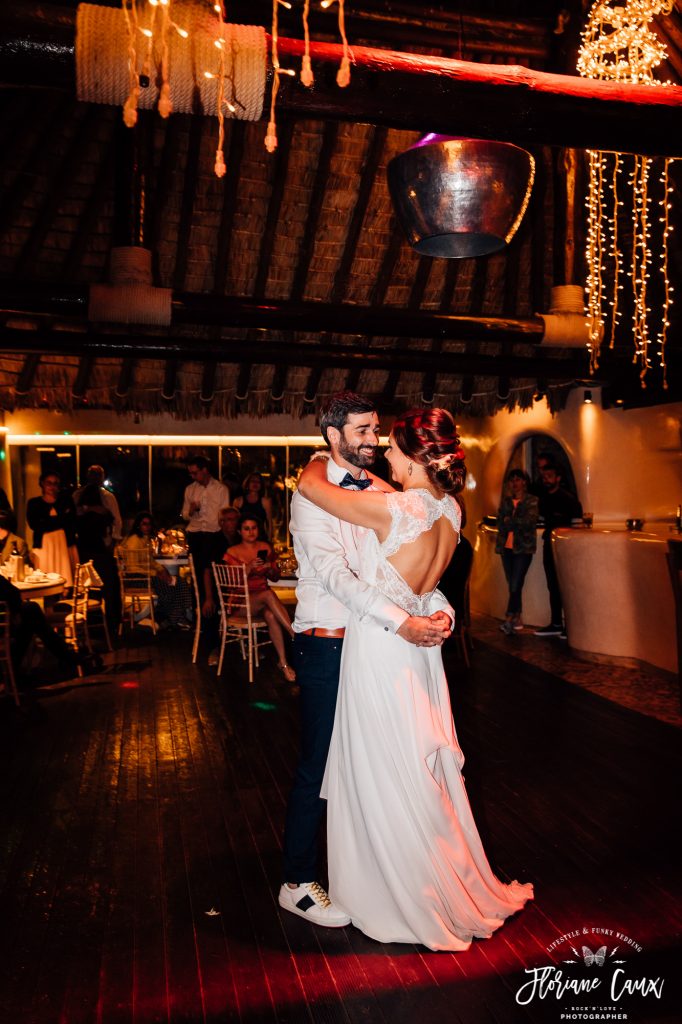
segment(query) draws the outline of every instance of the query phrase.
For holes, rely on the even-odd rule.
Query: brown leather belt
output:
[[[301,631],[306,635],[317,637],[337,639],[345,637],[345,628],[331,629],[326,629],[318,627],[314,627]]]

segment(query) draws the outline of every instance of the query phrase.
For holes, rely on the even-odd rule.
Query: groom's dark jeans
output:
[[[339,679],[342,639],[336,639],[296,634],[293,643],[293,661],[300,690],[301,726],[301,752],[292,790],[288,803],[284,839],[283,882],[308,882],[318,879],[318,834],[321,820],[327,803],[319,796],[333,728]]]

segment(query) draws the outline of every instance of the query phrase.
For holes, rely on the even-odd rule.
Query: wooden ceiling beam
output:
[[[213,359],[206,361],[203,369],[200,396],[200,402],[207,404],[212,403],[215,395],[215,384],[218,366],[217,360]]]
[[[308,271],[312,257],[326,188],[329,177],[338,129],[335,123],[329,122],[324,125],[322,142],[303,236],[298,252],[298,258],[290,292],[290,298],[295,301],[300,300],[304,294]]]
[[[133,382],[134,377],[135,361],[134,357],[126,356],[122,361],[115,390],[115,397],[119,399],[126,399],[130,392]]]
[[[11,183],[3,190],[0,202],[0,234],[4,233],[14,221],[17,211],[35,186],[35,173],[46,173],[46,165],[51,154],[54,141],[63,134],[65,124],[73,109],[73,103],[61,95],[55,99],[47,99],[46,107],[38,124],[39,129],[34,142]]]
[[[370,295],[370,306],[382,307],[405,239],[404,233],[396,218],[392,216],[389,240],[383,255],[381,265]],[[348,390],[356,391],[358,387],[362,368],[354,367],[349,371],[345,385]],[[369,335],[362,343],[365,349],[370,349],[374,338]]]
[[[461,260],[450,260],[447,265],[439,305],[439,311],[446,314],[450,311],[454,298],[457,282],[462,265]],[[437,382],[437,372],[434,368],[424,374],[422,382],[422,401],[426,404],[433,403]],[[441,338],[434,338],[431,347],[432,354],[438,355],[442,349],[443,342]]]
[[[682,134],[679,129],[682,88],[663,89],[540,72],[517,65],[476,64],[458,60],[352,46],[353,68],[349,87],[339,90],[333,79],[344,52],[339,44],[313,42],[309,48],[316,75],[315,90],[301,89],[299,81],[287,78],[280,83],[278,109],[323,119],[362,121],[377,125],[423,131],[426,115],[430,132],[510,141],[526,146],[541,144],[613,151],[682,157]],[[0,66],[4,85],[74,87],[75,9],[5,1],[0,9]],[[279,36],[278,47],[280,61],[296,63],[304,56],[304,41]]]
[[[75,379],[71,389],[71,394],[74,399],[81,400],[85,400],[90,379],[95,363],[95,357],[88,355],[81,357]]]
[[[38,211],[36,218],[20,251],[14,266],[14,273],[21,277],[29,270],[33,270],[40,256],[44,241],[50,231],[67,189],[73,178],[76,167],[82,163],[86,151],[92,143],[93,131],[100,115],[93,106],[86,110],[58,166],[51,169],[49,188]]]
[[[95,179],[83,213],[79,220],[76,232],[73,236],[68,252],[59,273],[59,281],[67,281],[71,280],[81,265],[88,243],[94,234],[94,230],[98,219],[101,215],[106,191],[111,181],[112,175],[112,168],[115,151],[115,140],[113,134],[102,149],[102,155]]]
[[[454,38],[461,40],[462,56],[484,46],[491,52],[514,54],[539,61],[546,59],[550,47],[548,22],[540,19],[497,19],[460,12],[441,10],[431,5],[391,3],[380,8],[366,2],[350,6],[345,12],[345,23],[349,38],[382,44],[404,43],[408,46],[441,49]],[[269,29],[272,19],[272,0],[231,0],[230,17],[235,23],[260,24]],[[311,6],[309,18],[311,34],[333,38],[337,31],[338,11]],[[282,35],[296,35],[300,30],[300,12],[279,8],[279,30]]]
[[[429,369],[448,374],[470,373],[483,376],[543,377],[549,380],[585,379],[590,375],[586,349],[567,353],[555,350],[550,354],[500,356],[444,351],[437,354],[421,349],[396,350],[395,346],[365,350],[358,346],[335,345],[324,348],[318,344],[261,342],[250,347],[249,358],[253,364],[346,368],[358,365],[367,370],[389,370],[398,367],[404,372],[422,372]],[[0,334],[0,351],[11,352],[61,354],[159,359],[170,361],[203,361],[213,359],[223,363],[242,363],[244,356],[244,341],[240,339],[181,338],[164,335],[87,333],[49,330],[28,331],[5,327]],[[166,386],[163,393],[168,399],[174,392]],[[671,366],[675,361],[675,353],[670,352]]]
[[[24,362],[16,383],[14,387],[14,391],[17,396],[22,397],[26,395],[31,391],[42,356],[40,352],[30,352],[25,357]]]
[[[540,343],[545,326],[539,316],[524,318],[474,317],[385,306],[381,308],[348,304],[330,304],[268,300],[258,301],[245,297],[175,292],[172,303],[172,321],[174,325],[212,325],[224,328],[252,328],[260,331],[281,330],[346,334],[358,336],[425,338],[438,337],[460,340],[485,341],[505,339],[511,342]],[[43,282],[0,279],[0,314],[23,313],[30,316],[44,315],[83,318],[87,317],[88,285],[57,285]]]
[[[246,125],[243,121],[235,120],[230,122],[228,150],[225,158],[227,173],[222,180],[224,185],[224,194],[214,265],[213,292],[220,295],[224,293],[229,271],[230,246],[235,215],[237,208],[241,162],[243,157]]]
[[[178,228],[176,252],[176,258],[172,281],[175,288],[180,288],[184,287],[189,255],[189,243],[193,217],[194,202],[196,194],[199,169],[202,128],[203,120],[197,117],[191,117],[189,124],[189,136],[185,163],[183,188],[179,223]]]

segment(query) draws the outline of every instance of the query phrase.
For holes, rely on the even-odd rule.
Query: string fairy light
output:
[[[336,1],[338,4],[338,26],[343,48],[343,54],[341,63],[336,78],[337,85],[342,88],[348,87],[350,80],[350,51],[345,28],[345,0],[321,0],[320,5],[322,9],[326,9],[332,6]]]
[[[170,87],[169,52],[169,35],[172,29],[184,40],[190,36],[186,29],[176,23],[171,14],[171,0],[147,0],[147,6],[152,9],[149,21],[140,25],[136,0],[122,0],[122,8],[125,20],[128,43],[127,48],[130,91],[123,107],[123,119],[126,126],[132,127],[137,123],[140,89],[149,87],[151,79],[152,66],[157,63],[160,82],[158,108],[161,117],[167,118],[173,110]],[[145,41],[140,68],[137,47],[138,33]]]
[[[618,181],[626,158],[621,154],[589,151],[589,191],[586,203],[588,219],[586,249],[587,272],[585,285],[591,371],[596,371],[609,307],[611,325],[609,346],[614,347],[616,329],[621,318],[619,294],[623,287],[624,258],[619,245],[618,214],[623,205]],[[594,0],[583,35],[577,67],[583,77],[664,87],[673,83],[654,79],[654,71],[667,57],[667,49],[651,28],[654,17],[671,13],[675,0]],[[632,245],[630,275],[633,294],[633,317],[634,362],[639,365],[642,387],[652,365],[650,356],[651,314],[647,292],[653,263],[650,182],[654,162],[651,158],[635,154],[628,184],[632,197]],[[657,358],[663,374],[663,386],[667,389],[665,351],[673,289],[668,278],[668,238],[671,230],[669,165],[671,161],[666,159],[661,179],[663,198],[659,201],[663,236],[658,268],[663,278],[664,298],[657,338]],[[611,297],[606,297],[605,280],[608,264],[612,267],[613,289]]]
[[[314,83],[314,77],[311,64],[310,51],[309,20],[310,0],[304,0],[302,19],[304,32],[304,54],[302,60],[302,68],[300,76],[302,84],[307,87],[311,87]]]

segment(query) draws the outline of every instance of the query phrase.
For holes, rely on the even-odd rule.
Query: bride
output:
[[[365,934],[382,942],[420,943],[433,950],[466,950],[474,938],[486,938],[534,895],[531,884],[504,883],[495,877],[488,863],[471,812],[461,774],[463,755],[457,743],[440,647],[416,647],[367,620],[351,619],[343,647],[339,695],[322,793],[328,802],[328,856],[331,899]],[[411,614],[430,615],[434,591],[456,548],[461,514],[452,494],[462,487],[463,457],[452,416],[444,409],[412,411],[395,422],[386,453],[393,478],[403,492],[348,491],[327,482],[324,461],[314,459],[304,471],[298,484],[303,496],[336,517],[367,529],[361,554],[361,577]]]

